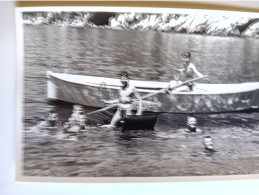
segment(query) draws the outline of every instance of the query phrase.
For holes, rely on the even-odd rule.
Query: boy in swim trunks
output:
[[[110,104],[115,103],[119,103],[118,109],[117,110],[110,123],[110,125],[106,125],[102,127],[115,127],[118,122],[123,118],[123,115],[129,116],[127,115],[132,115],[133,103],[133,102],[135,99],[135,97],[138,101],[138,109],[136,115],[142,115],[142,101],[141,97],[137,91],[137,89],[133,86],[130,83],[130,79],[128,73],[124,72],[120,74],[121,78],[121,87],[119,90],[119,100],[105,101],[103,102]]]

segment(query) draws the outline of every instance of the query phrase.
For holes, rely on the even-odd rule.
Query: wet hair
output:
[[[182,57],[187,58],[191,58],[191,53],[189,52],[184,52],[182,55]]]
[[[205,138],[203,139],[207,138],[211,138],[211,136],[207,136],[209,135],[203,137]]]
[[[129,79],[130,79],[128,72],[124,71],[120,73],[119,76],[121,77],[125,77]]]

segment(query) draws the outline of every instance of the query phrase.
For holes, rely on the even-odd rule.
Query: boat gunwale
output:
[[[174,91],[169,95],[215,95],[234,94],[251,92],[259,90],[259,82],[247,82],[245,83],[224,84],[207,84],[199,83],[195,85],[202,89],[200,90],[202,91],[185,91],[187,92],[181,91]],[[74,77],[78,76],[83,78],[83,77],[108,80],[119,81],[119,79],[110,78],[93,76],[88,76],[71,74],[61,73],[48,72],[48,79],[50,75],[56,79],[57,79],[70,83],[83,86],[86,85],[100,88],[100,87],[119,90],[120,86],[121,85],[114,85],[103,83],[80,82],[76,82],[70,80],[72,79],[60,78],[61,77],[67,75]],[[212,87],[214,86],[218,86],[222,85],[234,88],[234,86],[238,86],[243,85],[243,86],[247,85],[250,84],[256,84],[258,85],[257,89],[256,87],[249,89],[250,88],[244,90],[244,87],[239,91],[220,91],[220,94],[217,90],[216,92],[210,91],[205,90],[207,89],[203,89],[200,87],[208,86]],[[158,88],[142,87],[138,86],[134,84],[133,85],[140,91],[138,92],[149,93],[155,92],[162,89],[166,89],[166,87],[164,88],[156,87]],[[132,80],[130,81],[133,82],[146,82],[160,84],[168,84],[169,87],[169,82],[144,81]]]

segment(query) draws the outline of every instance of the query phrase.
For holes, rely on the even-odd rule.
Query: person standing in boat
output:
[[[115,100],[107,101],[103,101],[107,104],[114,104],[119,103],[118,108],[111,121],[109,125],[105,125],[102,127],[116,127],[117,123],[120,122],[123,117],[124,116],[128,116],[132,115],[133,104],[136,99],[138,100],[138,109],[136,115],[142,115],[142,99],[136,88],[132,85],[130,84],[130,80],[129,76],[127,72],[124,72],[120,74],[121,84],[122,84],[120,89],[119,90],[119,99]]]
[[[195,65],[191,62],[191,53],[189,52],[185,52],[182,54],[182,58],[184,62],[184,68],[182,69],[178,69],[178,77],[180,76],[184,76],[186,80],[195,79],[193,78],[201,77],[205,76],[197,70]],[[176,91],[193,91],[195,87],[195,83],[194,82],[190,82],[184,86],[177,88]],[[178,80],[179,78],[175,79]]]

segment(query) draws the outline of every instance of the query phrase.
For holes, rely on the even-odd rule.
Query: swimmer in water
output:
[[[132,115],[133,103],[133,102],[136,98],[138,101],[138,109],[136,115],[142,115],[142,101],[141,97],[138,92],[136,88],[130,84],[130,80],[129,76],[127,72],[123,72],[120,76],[121,76],[120,80],[122,85],[121,84],[121,88],[119,90],[119,99],[117,100],[107,101],[103,101],[107,104],[112,104],[119,103],[119,104],[118,108],[109,125],[104,125],[101,127],[106,127],[111,128],[116,127],[116,126],[118,123],[123,117],[123,115],[127,116]]]
[[[85,129],[86,123],[86,116],[84,115],[84,111],[82,106],[80,105],[75,105],[74,104],[73,109],[71,116],[68,120],[66,123],[66,121],[62,123],[63,128],[65,133],[76,133],[80,132],[80,131]]]
[[[205,136],[203,139],[203,144],[206,151],[212,153],[216,152],[216,150],[214,148],[214,144],[212,139],[211,136]]]
[[[69,122],[67,121],[63,121],[62,123],[63,133],[62,131],[60,135],[59,133],[56,137],[58,139],[66,140],[77,141],[77,137],[74,136],[77,135],[78,132],[76,131],[71,131],[71,127]]]
[[[80,115],[84,113],[83,107],[80,105],[74,105],[73,108],[71,117],[76,118]]]
[[[63,121],[62,124],[63,131],[64,133],[68,133],[70,128],[70,126],[69,122],[65,121]]]
[[[31,128],[31,131],[40,131],[44,129],[55,129],[56,127],[56,126],[58,119],[58,113],[56,112],[51,108],[47,117],[45,120],[41,121],[36,125]]]
[[[55,111],[51,110],[48,116],[47,121],[48,121],[50,126],[52,127],[56,126],[56,124],[58,120],[58,115]]]
[[[187,124],[186,122],[187,128],[188,130],[186,131],[191,132],[198,132],[198,133],[202,132],[202,130],[198,128],[197,127],[197,120],[196,118],[192,116],[188,116],[187,119]]]

